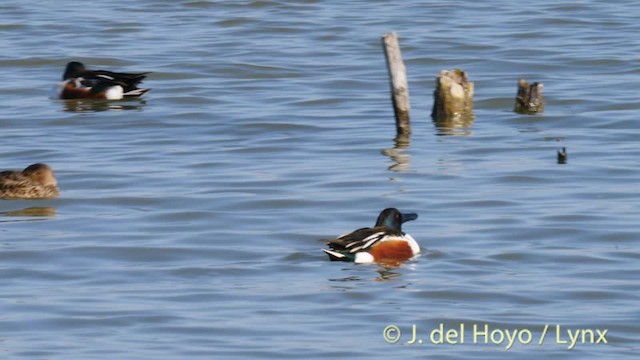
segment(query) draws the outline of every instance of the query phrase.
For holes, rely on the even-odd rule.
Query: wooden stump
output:
[[[465,123],[474,121],[472,112],[474,87],[473,82],[468,81],[465,71],[458,69],[446,70],[441,71],[436,79],[436,88],[434,92],[434,103],[432,113],[432,118],[438,124],[445,124],[451,122],[460,122]]]
[[[543,112],[544,108],[544,99],[542,93],[544,84],[536,82],[529,84],[525,79],[520,79],[518,83],[518,89],[515,104],[514,112],[521,114],[534,114]]]
[[[410,109],[408,85],[406,74],[406,68],[402,58],[398,38],[396,33],[390,33],[382,36],[382,41],[388,70],[390,78],[391,92],[396,122],[397,136],[411,134],[410,115]]]

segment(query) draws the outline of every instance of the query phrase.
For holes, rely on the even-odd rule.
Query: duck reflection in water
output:
[[[56,208],[52,207],[29,207],[23,209],[8,211],[0,212],[0,216],[12,217],[15,219],[0,220],[0,222],[14,222],[33,221],[37,221],[48,220],[56,215]]]
[[[402,274],[399,272],[393,271],[399,268],[399,265],[394,267],[381,267],[375,270],[379,275],[372,280],[376,281],[399,281]],[[327,280],[334,282],[346,282],[344,283],[353,282],[365,282],[369,280],[358,276],[350,276],[342,278],[331,278]],[[333,286],[339,288],[347,288],[349,287],[343,286]]]
[[[115,101],[105,101],[83,100],[61,100],[64,106],[63,110],[67,112],[97,112],[113,110],[141,110],[146,103],[145,100],[138,98],[130,98],[132,99],[127,99]]]

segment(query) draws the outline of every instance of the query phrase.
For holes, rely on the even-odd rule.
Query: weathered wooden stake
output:
[[[473,112],[472,114],[474,86],[472,82],[468,81],[465,71],[458,69],[452,70],[442,70],[436,78],[436,88],[434,91],[434,103],[432,113],[432,118],[437,122],[441,123],[451,121],[456,121],[462,119],[473,119]]]
[[[518,89],[515,104],[514,112],[521,114],[534,114],[543,112],[544,108],[544,99],[542,93],[544,84],[536,82],[529,84],[525,79],[520,79],[518,82]]]
[[[402,58],[398,38],[396,32],[383,35],[382,39],[390,80],[392,100],[395,114],[397,135],[407,135],[411,133],[410,116],[410,109],[408,85],[406,74],[406,68]]]
[[[560,164],[566,164],[567,162],[567,154],[566,147],[562,147],[557,153],[557,163]]]

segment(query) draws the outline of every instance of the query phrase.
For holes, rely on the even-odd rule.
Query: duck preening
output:
[[[145,79],[148,72],[142,73],[122,73],[103,70],[89,70],[85,68],[84,64],[74,61],[67,64],[62,81],[56,89],[56,97],[63,99],[80,99],[103,100],[119,100],[128,97],[139,97],[151,89],[136,87]]]

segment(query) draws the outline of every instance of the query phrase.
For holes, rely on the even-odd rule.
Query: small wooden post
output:
[[[567,154],[566,147],[562,147],[557,153],[557,163],[560,164],[566,164],[567,162]]]
[[[391,92],[395,115],[397,135],[399,136],[403,135],[405,136],[411,133],[410,116],[410,109],[408,85],[406,74],[406,68],[402,58],[398,38],[396,33],[389,33],[382,36],[382,41],[386,59],[387,66],[390,78]]]
[[[462,119],[473,119],[473,112],[472,114],[474,86],[472,82],[468,81],[465,71],[458,69],[453,70],[444,70],[440,72],[436,79],[436,88],[434,91],[434,103],[432,113],[432,117],[436,123],[445,123],[451,121],[456,121]]]
[[[542,93],[544,84],[536,82],[529,84],[525,79],[520,79],[518,82],[518,89],[515,104],[514,112],[521,114],[534,114],[543,112],[544,108],[544,99]]]

